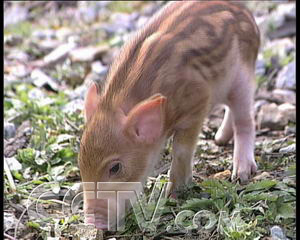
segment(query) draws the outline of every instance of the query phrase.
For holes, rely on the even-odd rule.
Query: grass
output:
[[[205,180],[196,178],[192,184],[180,192],[177,199],[163,198],[158,207],[160,215],[155,218],[156,222],[152,223],[148,222],[140,226],[133,211],[129,211],[126,218],[124,231],[112,232],[105,232],[103,238],[130,239],[171,239],[177,237],[181,239],[223,239],[232,240],[243,239],[248,240],[270,238],[270,228],[278,224],[284,231],[286,236],[291,239],[296,239],[295,207],[296,203],[295,154],[278,154],[280,148],[294,143],[294,141],[280,142],[270,142],[261,147],[256,155],[260,171],[268,171],[272,180],[268,179],[254,181],[247,185],[243,185],[225,180],[210,179],[206,176],[229,168],[231,161],[232,150],[227,151],[225,147],[218,150],[223,154],[217,155],[210,143],[199,146],[196,152],[196,158],[200,158],[194,169],[196,173],[205,173]],[[77,157],[79,150],[79,142],[83,127],[83,116],[79,112],[67,113],[63,111],[64,106],[70,101],[68,95],[63,92],[56,93],[40,89],[46,95],[41,99],[34,99],[30,97],[30,93],[36,87],[22,80],[6,87],[4,101],[4,118],[14,123],[17,127],[25,121],[29,121],[32,129],[28,145],[24,148],[19,150],[14,157],[21,165],[23,169],[11,171],[16,188],[15,193],[5,174],[4,179],[4,204],[6,211],[14,213],[26,227],[19,235],[28,239],[46,239],[52,236],[68,239],[92,238],[101,232],[83,225],[82,206],[72,213],[62,209],[63,201],[62,197],[81,180],[77,163]],[[51,76],[64,81],[73,80],[76,75],[80,80],[84,74],[84,67],[80,65],[70,65],[66,64],[51,70]],[[155,179],[148,179],[145,189],[144,209],[148,215],[152,214],[157,202],[148,202],[150,194],[154,188],[155,181],[163,183],[169,179],[166,175],[160,175]],[[25,38],[30,38],[33,28],[31,22],[25,21],[5,29],[5,34],[19,35]],[[140,8],[143,4],[132,4],[128,2],[110,2],[108,9],[117,12],[130,13]],[[45,218],[34,217],[30,210],[23,215],[11,206],[17,206],[21,208],[37,211],[33,208],[39,206],[45,210]],[[275,52],[267,49],[263,54],[268,69],[272,67],[271,59]],[[37,52],[29,45],[22,48],[32,57],[40,58],[44,53]],[[115,36],[105,41],[113,46],[119,46],[123,43],[121,38]],[[290,54],[280,60],[280,65],[284,66],[295,59],[294,54]],[[267,76],[263,76],[257,79],[259,87],[268,80]],[[166,148],[164,158],[170,159],[170,149]],[[212,139],[213,135],[209,137],[206,134],[205,139]],[[141,210],[136,213],[141,215]],[[48,199],[50,195],[54,199]]]

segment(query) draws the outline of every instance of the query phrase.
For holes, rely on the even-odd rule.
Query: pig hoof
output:
[[[234,181],[239,181],[241,185],[242,183],[243,185],[249,183],[249,181],[251,177],[251,175],[255,174],[257,170],[257,166],[255,162],[256,161],[251,161],[249,165],[245,167],[241,167],[238,169],[234,169],[232,175],[231,180]]]

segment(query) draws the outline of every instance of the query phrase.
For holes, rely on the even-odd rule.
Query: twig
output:
[[[4,236],[7,238],[12,239],[10,240],[15,240],[17,239],[13,237],[5,233],[4,232]]]
[[[10,187],[12,191],[13,192],[15,193],[16,192],[16,188],[12,175],[7,163],[5,157],[4,160],[4,164],[5,172],[7,176]]]
[[[160,232],[153,236],[151,239],[154,240],[162,235],[169,232],[165,231],[167,230]]]
[[[26,208],[25,208],[17,222],[15,229],[14,236],[15,240],[16,239],[18,227],[19,227],[19,224],[24,215],[27,210]]]
[[[76,126],[68,119],[66,117],[66,121],[68,124],[69,125],[77,131],[80,131],[80,129]]]
[[[128,237],[142,236],[145,234],[141,233],[137,233],[139,234],[134,234],[120,235],[114,235],[106,236],[105,239],[115,238],[119,238],[123,237],[121,238]]]

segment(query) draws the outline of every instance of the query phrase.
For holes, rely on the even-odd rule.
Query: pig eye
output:
[[[118,174],[121,170],[122,166],[121,163],[116,163],[110,168],[109,172],[111,176],[114,175]]]

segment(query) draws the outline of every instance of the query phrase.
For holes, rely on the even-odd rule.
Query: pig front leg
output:
[[[232,179],[238,178],[241,183],[247,183],[251,175],[256,172],[257,168],[254,156],[255,136],[255,127],[253,107],[253,103],[254,83],[249,80],[251,79],[244,79],[250,76],[244,73],[242,77],[237,83],[235,91],[231,94],[230,99],[230,110],[232,113],[234,136],[234,145],[233,164],[233,168]]]
[[[172,197],[176,197],[176,191],[180,190],[183,187],[187,185],[192,182],[193,157],[196,146],[201,125],[202,125],[202,121],[189,128],[185,129],[176,130],[173,140],[173,148],[172,155],[173,153],[173,158],[170,171],[170,180],[172,184],[167,190],[167,194]]]

